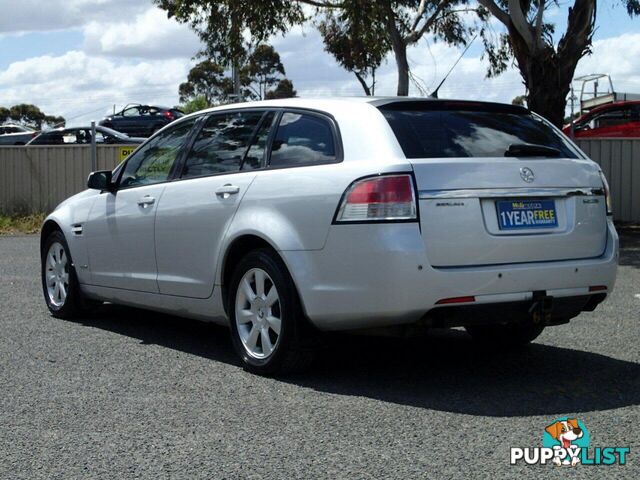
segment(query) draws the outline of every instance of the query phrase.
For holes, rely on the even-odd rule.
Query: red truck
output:
[[[574,138],[628,138],[633,137],[640,138],[640,101],[620,101],[600,106],[584,114],[574,121]],[[563,132],[569,136],[571,127],[570,124],[563,127]]]

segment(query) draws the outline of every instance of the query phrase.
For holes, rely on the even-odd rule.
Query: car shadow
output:
[[[327,393],[364,397],[397,404],[435,410],[485,416],[530,416],[605,410],[640,404],[640,364],[621,360],[571,347],[559,347],[535,343],[514,352],[505,348],[489,349],[477,347],[462,330],[436,330],[426,337],[411,339],[330,335],[313,368],[308,372],[279,378],[280,381]],[[79,321],[84,325],[110,331],[138,339],[144,344],[155,344],[239,367],[239,361],[234,351],[226,328],[182,318],[106,304],[94,317]]]

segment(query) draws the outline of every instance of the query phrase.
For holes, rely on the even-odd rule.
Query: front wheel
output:
[[[540,323],[528,322],[524,323],[491,324],[487,325],[469,325],[465,326],[466,330],[474,340],[478,341],[485,344],[498,344],[506,346],[511,345],[523,345],[532,342],[541,334],[544,329],[544,325]]]
[[[281,259],[268,249],[261,249],[249,253],[240,262],[235,270],[230,283],[228,309],[230,319],[233,344],[247,370],[257,374],[266,375],[281,374],[306,369],[313,359],[313,350],[304,340],[310,333],[310,327],[306,322],[293,281]]]
[[[47,307],[53,316],[65,319],[72,318],[87,312],[91,304],[83,298],[65,237],[60,231],[54,231],[46,239],[42,249],[41,266],[41,276],[43,291]]]

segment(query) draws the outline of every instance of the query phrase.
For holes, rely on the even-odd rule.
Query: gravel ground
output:
[[[618,282],[612,297],[594,313],[586,313],[568,325],[547,329],[535,344],[518,353],[477,350],[462,331],[438,332],[419,340],[336,337],[312,372],[283,379],[268,379],[250,375],[239,367],[226,329],[183,319],[110,306],[104,308],[94,317],[74,322],[52,319],[45,309],[39,285],[38,246],[36,237],[0,237],[0,327],[0,478],[154,478],[494,478],[640,478],[640,352],[640,235],[625,237]],[[590,429],[592,446],[632,447],[627,466],[561,468],[546,466],[509,465],[509,447],[539,447],[544,427],[560,416],[577,416]]]

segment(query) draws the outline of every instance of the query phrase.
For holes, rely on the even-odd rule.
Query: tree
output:
[[[398,76],[397,95],[406,96],[409,92],[410,69],[407,53],[409,47],[416,44],[428,34],[432,35],[435,40],[441,40],[454,45],[466,44],[466,38],[469,32],[461,16],[463,12],[476,10],[468,0],[380,0],[373,2],[363,2],[356,0],[341,0],[320,2],[299,0],[303,3],[314,4],[331,12],[340,12],[342,18],[359,22],[360,31],[375,36],[376,32],[383,33],[394,54]]]
[[[289,98],[296,97],[297,93],[293,86],[293,84],[290,80],[285,78],[285,79],[279,81],[275,89],[266,92],[265,99],[274,99]]]
[[[272,46],[265,44],[261,44],[256,47],[248,58],[247,64],[242,70],[241,77],[241,81],[244,74],[249,82],[248,85],[252,89],[259,100],[264,99],[268,88],[276,84],[285,74],[285,70],[279,55]],[[257,90],[250,85],[257,84]]]
[[[460,15],[463,12],[473,10],[473,8],[463,8],[468,4],[468,0],[421,0],[420,2],[408,0],[401,1],[383,0],[380,4],[382,18],[386,25],[396,62],[398,76],[397,95],[406,96],[409,92],[409,74],[410,68],[408,63],[407,52],[408,47],[416,44],[428,33],[437,38],[453,45],[465,45],[468,32]]]
[[[37,129],[41,129],[45,125],[53,127],[61,126],[65,126],[65,119],[60,116],[47,115],[36,106],[31,104],[19,104],[8,108],[0,107],[0,123],[12,121],[18,123]]]
[[[519,95],[513,98],[511,103],[514,105],[523,106],[525,106],[526,102],[526,95]]]
[[[369,0],[349,0],[354,5],[348,10],[339,11],[329,10],[322,21],[317,26],[323,38],[326,51],[331,54],[342,67],[355,75],[367,96],[375,95],[375,72],[391,49],[389,38],[384,25],[374,14],[372,18]],[[371,77],[371,84],[366,80]]]
[[[203,55],[214,60],[222,66],[232,68],[234,72],[234,91],[237,95],[241,91],[240,66],[247,50],[253,45],[257,45],[265,41],[272,35],[278,33],[285,34],[291,25],[302,23],[306,19],[299,2],[288,0],[252,1],[248,0],[153,0],[156,4],[179,22],[188,24],[197,33],[204,45]]]
[[[286,33],[291,25],[300,24],[307,20],[302,5],[315,6],[318,12],[334,12],[349,18],[365,18],[368,23],[367,28],[384,29],[395,56],[398,73],[397,95],[408,95],[410,69],[407,56],[408,47],[419,42],[427,33],[455,45],[464,44],[467,31],[460,13],[476,9],[469,7],[471,0],[380,0],[365,2],[354,0],[277,0],[261,1],[239,0],[153,0],[159,7],[167,11],[169,17],[174,17],[180,22],[187,23],[199,35],[205,46],[203,54],[225,66],[240,65],[245,51],[251,47],[267,40],[271,35]],[[240,78],[237,74],[234,80],[236,92],[240,90]]]
[[[204,98],[207,104],[213,105],[216,100],[225,95],[229,85],[225,83],[225,71],[222,66],[210,60],[204,60],[196,65],[190,70],[186,82],[179,85],[179,94],[180,102],[186,102],[195,98],[200,97]]]
[[[499,35],[497,39],[488,34],[487,28],[482,30],[486,53],[490,64],[488,75],[495,76],[506,70],[513,58],[520,72],[527,91],[527,103],[529,108],[548,119],[557,126],[562,126],[567,97],[576,67],[580,59],[591,52],[592,39],[596,24],[597,0],[574,0],[573,6],[568,9],[567,30],[556,43],[554,37],[555,25],[545,22],[545,12],[553,5],[559,5],[556,0],[478,0],[478,2],[506,28],[506,33]],[[640,0],[618,0],[625,5],[630,15],[640,15]]]
[[[195,112],[209,108],[212,106],[203,95],[197,95],[191,99],[187,100],[184,104],[178,107],[186,114],[194,113]]]
[[[279,55],[269,44],[259,44],[250,55],[245,55],[246,64],[237,67],[240,86],[240,97],[244,99],[259,100],[264,99],[270,91],[269,87],[276,85],[278,98],[295,95],[292,83],[287,79],[288,84],[279,85],[284,81],[285,70]],[[180,84],[179,89],[180,102],[185,103],[185,108],[196,108],[200,109],[219,104],[230,103],[234,98],[234,88],[233,79],[227,75],[228,71],[222,66],[212,60],[204,60],[193,67],[190,71],[186,82]],[[195,102],[192,106],[189,102]]]

